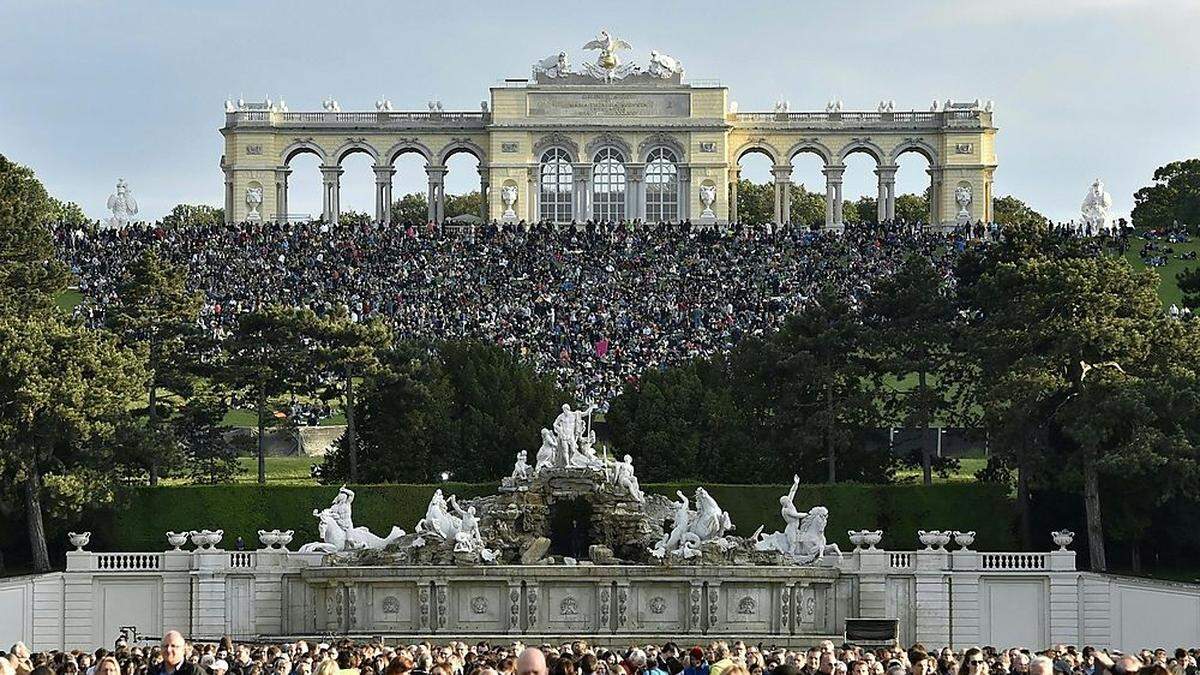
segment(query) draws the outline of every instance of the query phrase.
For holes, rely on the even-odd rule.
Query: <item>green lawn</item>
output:
[[[255,411],[246,409],[233,409],[228,412],[223,420],[225,426],[249,428],[257,428],[257,417]],[[344,413],[337,413],[327,418],[322,418],[319,422],[319,426],[338,425],[344,425],[346,422]]]
[[[292,456],[265,457],[266,467],[267,483],[271,485],[318,485],[310,476],[310,469],[312,464],[321,464],[322,457]],[[239,457],[239,462],[244,470],[234,478],[236,484],[253,484],[257,482],[257,457]]]
[[[986,467],[987,462],[986,458],[980,457],[960,458],[960,467],[958,471],[950,474],[944,479],[935,473],[933,477],[933,483],[967,483],[976,481],[975,473]],[[911,469],[907,468],[896,472],[896,478],[898,482],[913,482],[920,483],[924,475],[920,468]]]
[[[1152,268],[1160,275],[1159,295],[1164,305],[1168,307],[1172,304],[1182,306],[1182,294],[1177,285],[1176,276],[1179,272],[1200,266],[1200,261],[1181,261],[1176,258],[1181,254],[1195,251],[1200,252],[1200,240],[1195,240],[1185,243],[1172,244],[1155,240],[1160,247],[1168,246],[1174,249],[1175,253],[1171,255],[1166,265],[1160,267]],[[1125,257],[1136,270],[1146,269],[1139,255],[1140,251],[1146,240],[1140,236],[1134,236],[1130,241],[1130,250],[1125,253]]]
[[[59,294],[56,298],[56,302],[59,308],[69,315],[79,303],[82,302],[83,296],[78,290],[73,289],[69,289]]]

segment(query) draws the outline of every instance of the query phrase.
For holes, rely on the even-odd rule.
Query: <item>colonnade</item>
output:
[[[333,165],[321,164],[319,168],[322,176],[322,218],[326,223],[337,224],[341,210],[340,200],[341,180],[344,169],[340,164]],[[375,176],[375,206],[374,217],[377,222],[390,222],[392,218],[393,194],[393,181],[396,170],[393,165],[373,164],[372,169]],[[445,177],[448,171],[448,166],[430,164],[426,166],[427,182],[427,221],[442,222],[445,218]],[[275,168],[275,222],[286,223],[288,216],[288,189],[289,178],[293,171],[289,166],[285,165]],[[479,217],[486,221],[488,216],[487,208],[489,183],[487,169],[481,165],[479,170],[482,204]],[[232,207],[233,193],[233,181],[227,178],[226,200],[227,209]]]
[[[843,179],[846,164],[827,164],[821,169],[825,179],[825,228],[841,229],[844,225],[843,203]],[[895,178],[899,165],[878,165],[875,171],[877,178],[877,217],[880,222],[894,219],[896,215],[896,199]],[[792,164],[771,166],[774,194],[773,222],[780,223],[790,222],[791,204]],[[738,184],[741,174],[741,166],[735,165],[729,171],[729,189],[730,221],[739,222],[738,203]],[[939,181],[940,172],[932,168],[928,170],[932,182],[932,194],[937,195],[940,188]],[[937,222],[936,199],[932,199],[930,206],[930,222]]]

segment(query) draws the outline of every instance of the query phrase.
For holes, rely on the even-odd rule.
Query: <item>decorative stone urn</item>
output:
[[[924,545],[926,550],[943,550],[943,548],[950,540],[950,535],[946,532],[935,530],[928,531],[922,530],[918,530],[918,536],[920,543]]]
[[[855,551],[860,551],[864,540],[864,534],[868,531],[864,530],[857,531],[853,530],[849,530],[848,533],[849,539],[854,548]]]
[[[76,551],[83,551],[90,541],[91,532],[83,532],[81,533],[69,532],[68,537],[71,544],[76,547]]]
[[[1064,530],[1058,531],[1052,531],[1051,535],[1054,543],[1058,546],[1060,551],[1066,551],[1073,541],[1075,534],[1073,531],[1068,530]]]
[[[500,191],[500,195],[503,208],[502,219],[507,222],[515,221],[517,218],[514,208],[518,198],[518,190],[516,186],[510,185],[504,185]]]
[[[976,531],[954,531],[953,534],[955,543],[957,543],[961,550],[969,550],[975,539],[976,535]]]
[[[278,543],[278,530],[269,531],[260,529],[258,531],[259,539],[264,549],[269,549],[274,548]]]
[[[868,530],[861,531],[862,537],[862,543],[866,546],[867,550],[876,551],[876,547],[882,540],[883,531],[881,530],[868,531]]]
[[[189,534],[188,532],[178,532],[168,531],[165,535],[169,544],[174,548],[171,550],[179,551],[181,548],[187,541]]]
[[[223,530],[219,529],[215,531],[206,530],[194,531],[190,532],[192,543],[200,550],[212,550],[221,540],[223,536]]]
[[[258,533],[260,541],[265,549],[286,550],[286,545],[292,541],[294,530],[283,531],[276,529],[268,531],[259,529]]]

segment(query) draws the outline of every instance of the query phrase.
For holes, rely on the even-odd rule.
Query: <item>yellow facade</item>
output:
[[[841,227],[841,177],[847,155],[863,152],[876,160],[881,218],[894,216],[894,178],[899,155],[914,151],[928,158],[933,195],[931,222],[943,224],[991,219],[992,175],[997,165],[991,111],[969,104],[928,112],[731,112],[726,87],[683,83],[678,76],[664,80],[641,75],[613,82],[573,78],[511,82],[492,88],[487,111],[284,112],[268,109],[245,109],[226,113],[222,165],[226,179],[226,212],[232,221],[286,219],[288,164],[297,154],[310,153],[320,158],[323,178],[323,218],[334,222],[340,209],[340,164],[351,153],[365,153],[372,158],[376,175],[376,219],[390,220],[392,164],[403,153],[421,154],[427,166],[431,220],[442,220],[442,188],[447,158],[462,151],[478,157],[488,219],[515,221],[544,219],[555,196],[571,200],[567,220],[583,221],[615,213],[630,220],[647,216],[647,158],[660,147],[673,161],[673,183],[654,194],[667,194],[677,220],[724,223],[736,218],[734,181],[739,173],[739,159],[751,152],[770,157],[776,182],[776,220],[787,215],[792,158],[801,153],[816,154],[825,165],[828,227]],[[570,157],[569,195],[549,194],[543,182],[544,159],[552,148]],[[620,164],[621,184],[607,192],[601,185],[615,180],[595,163],[602,153]],[[715,193],[710,213],[704,212],[704,187]],[[504,199],[515,189],[516,198],[510,213]],[[261,205],[252,197],[261,187]],[[661,184],[661,163],[654,166]]]

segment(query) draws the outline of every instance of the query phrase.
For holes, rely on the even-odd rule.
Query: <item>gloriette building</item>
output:
[[[927,111],[897,111],[885,101],[874,111],[843,111],[840,102],[831,102],[823,112],[791,112],[785,103],[768,112],[740,112],[720,83],[684,79],[678,60],[652,51],[647,67],[620,61],[628,43],[603,33],[584,47],[598,51],[599,58],[575,71],[562,52],[535,64],[530,79],[507,80],[490,89],[490,99],[477,111],[444,111],[438,103],[420,111],[393,111],[390,101],[377,101],[375,111],[343,112],[335,100],[326,101],[322,111],[291,112],[282,104],[226,104],[224,139],[225,212],[232,221],[287,218],[289,163],[298,155],[309,152],[320,158],[323,181],[323,219],[337,222],[343,159],[354,153],[366,153],[374,161],[376,219],[390,220],[394,163],[402,154],[415,153],[424,158],[428,178],[429,220],[443,220],[447,159],[460,152],[478,158],[480,187],[486,197],[484,218],[511,221],[659,220],[722,223],[737,221],[737,181],[742,157],[757,152],[771,159],[775,190],[775,221],[782,222],[790,211],[791,160],[799,153],[814,153],[824,164],[827,228],[841,228],[842,180],[846,158],[853,153],[867,154],[877,163],[879,219],[895,216],[895,176],[900,155],[914,151],[928,159],[932,195],[929,222],[945,224],[991,220],[996,129],[990,104],[937,102]]]

